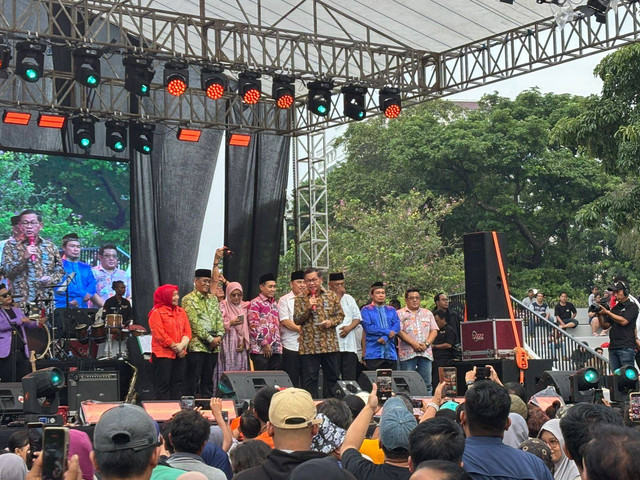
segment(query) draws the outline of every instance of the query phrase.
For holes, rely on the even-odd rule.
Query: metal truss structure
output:
[[[200,2],[201,12],[192,14],[154,8],[139,1],[83,0],[0,0],[0,33],[8,42],[36,36],[51,45],[103,47],[101,86],[90,92],[74,82],[72,72],[60,72],[45,64],[44,78],[36,84],[26,84],[12,75],[0,82],[0,106],[16,108],[47,109],[69,113],[86,112],[103,119],[117,114],[127,119],[141,118],[150,122],[192,126],[196,128],[223,128],[270,132],[295,137],[294,160],[299,264],[328,266],[325,141],[321,131],[350,121],[342,113],[339,95],[333,95],[333,105],[327,117],[313,116],[306,108],[305,82],[320,78],[333,79],[337,93],[342,85],[356,83],[369,87],[366,110],[369,115],[380,114],[373,90],[388,85],[400,88],[404,107],[552,66],[636,41],[640,34],[637,0],[622,0],[607,15],[607,23],[599,23],[594,16],[578,15],[577,19],[559,28],[552,18],[511,30],[441,52],[431,52],[414,48],[320,0],[302,0],[274,21],[263,21],[259,0],[257,17],[248,14],[241,0],[235,0],[243,21],[208,18],[204,0]],[[294,109],[273,115],[273,99],[266,99],[254,107],[238,108],[239,96],[228,92],[223,100],[212,101],[197,87],[199,68],[213,62],[236,74],[249,68],[266,76],[283,71],[296,78],[298,92]],[[134,111],[130,111],[130,93],[124,89],[123,55],[132,53],[147,55],[159,62],[179,57],[190,64],[192,86],[185,95],[176,98],[166,95],[157,73],[149,99],[143,99]],[[295,30],[281,28],[281,24],[298,9],[312,4],[310,28]],[[330,36],[320,27],[319,12],[333,20]],[[231,124],[231,109],[245,112]]]
[[[294,199],[296,246],[296,269],[312,266],[328,270],[329,266],[329,247],[328,210],[326,174],[327,141],[324,130],[318,132],[296,137],[294,141],[293,150],[295,195]]]

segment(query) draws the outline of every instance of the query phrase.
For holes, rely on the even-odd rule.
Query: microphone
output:
[[[28,236],[29,246],[33,246],[35,243],[35,238],[32,236]],[[34,263],[36,260],[36,255],[34,254],[32,256],[31,254],[31,259]]]
[[[315,288],[311,290],[311,293],[312,297],[317,298],[317,291]],[[315,312],[317,309],[317,304],[316,306],[315,304],[311,306],[312,311]]]

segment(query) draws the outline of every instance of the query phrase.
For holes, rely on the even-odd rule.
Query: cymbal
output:
[[[31,303],[50,303],[55,302],[55,299],[51,298],[47,299],[43,298],[37,298]]]

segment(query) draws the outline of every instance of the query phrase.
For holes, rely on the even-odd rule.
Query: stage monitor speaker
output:
[[[570,403],[571,399],[571,375],[576,371],[554,371],[548,370],[543,372],[537,385],[537,391],[540,391],[549,386],[553,386],[558,394],[562,397],[565,403]]]
[[[354,395],[358,393],[363,391],[360,386],[356,381],[350,380],[345,381],[338,381],[334,395],[337,398],[342,400],[349,395]]]
[[[278,371],[257,371],[235,372],[224,372],[220,379],[220,389],[226,398],[233,398],[238,403],[247,400],[252,400],[257,392],[262,388],[266,386],[272,386],[278,388],[283,388],[294,387],[287,372],[276,370]]]
[[[68,374],[68,402],[70,411],[77,411],[82,401],[89,400],[93,400],[103,402],[117,402],[120,400],[119,381],[119,373],[115,371],[76,371]]]
[[[426,384],[422,378],[417,372],[413,371],[394,370],[392,376],[392,389],[394,393],[404,393],[413,397],[423,397],[428,396]],[[368,370],[361,373],[358,383],[364,391],[371,392],[372,386],[376,379],[376,372]]]
[[[18,382],[0,382],[0,411],[4,414],[19,413],[23,413],[23,401],[24,403],[23,394],[22,383]]]
[[[509,318],[508,306],[506,302],[502,280],[498,263],[498,259],[491,232],[479,232],[463,235],[464,251],[465,289],[467,320],[479,320],[495,318]],[[506,269],[506,255],[502,234],[498,234],[498,241],[502,255],[502,262]]]

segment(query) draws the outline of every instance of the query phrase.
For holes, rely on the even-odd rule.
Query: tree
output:
[[[414,190],[397,196],[383,196],[379,207],[365,205],[360,199],[353,199],[343,202],[335,208],[335,222],[330,228],[330,260],[333,271],[345,271],[349,291],[360,304],[367,302],[370,285],[376,281],[382,281],[387,285],[388,296],[402,296],[407,287],[416,287],[427,293],[434,293],[443,289],[447,291],[458,291],[464,287],[461,253],[447,254],[447,245],[439,235],[439,225],[443,217],[456,205],[428,193],[420,193]]]

